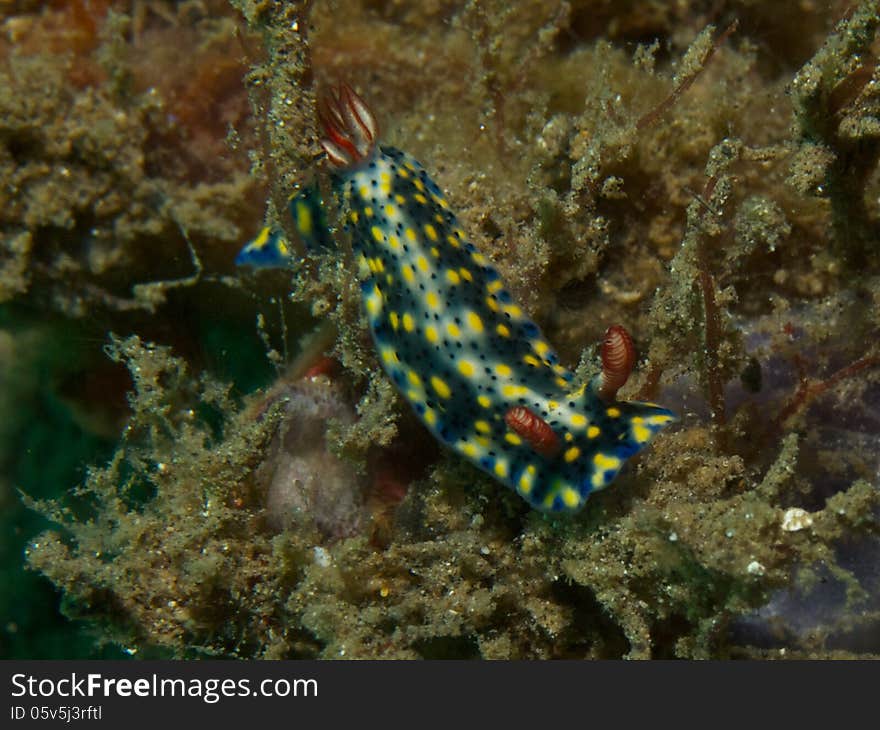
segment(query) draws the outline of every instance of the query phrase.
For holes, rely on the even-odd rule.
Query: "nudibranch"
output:
[[[345,84],[320,96],[318,114],[325,136],[322,143],[330,166],[334,193],[345,217],[364,277],[361,288],[366,314],[381,364],[422,422],[437,439],[516,492],[537,510],[557,513],[578,511],[592,492],[609,486],[625,462],[675,418],[671,411],[650,403],[616,401],[616,395],[636,361],[631,338],[622,327],[609,328],[602,346],[602,373],[586,385],[577,386],[535,324],[512,298],[493,265],[466,237],[442,192],[416,160],[402,151],[377,144],[378,130],[374,116],[360,97]],[[325,248],[330,242],[316,185],[290,196],[291,217],[308,248]],[[265,229],[239,253],[237,263],[251,266],[282,265],[291,261],[290,247],[279,230]]]

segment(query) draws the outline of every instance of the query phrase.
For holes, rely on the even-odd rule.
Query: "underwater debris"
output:
[[[812,518],[808,512],[800,508],[790,508],[784,513],[781,524],[781,529],[791,532],[798,531],[810,527],[813,523]]]
[[[692,86],[720,46],[737,30],[739,21],[735,20],[712,41],[711,37],[715,29],[709,25],[691,45],[686,56],[682,60],[683,71],[678,74],[677,82],[672,91],[664,100],[653,109],[641,116],[635,123],[636,130],[641,130],[657,122],[660,117],[669,110],[688,89]]]
[[[340,389],[324,376],[306,377],[282,390],[274,389],[272,397],[282,404],[275,435],[263,455],[263,459],[254,476],[255,485],[265,494],[266,515],[269,523],[275,530],[310,529],[301,527],[303,522],[311,524],[325,537],[337,538],[351,536],[360,532],[366,519],[363,505],[367,479],[350,462],[346,462],[329,452],[326,441],[328,422],[337,421],[339,427],[350,425],[355,416],[353,409],[344,401]]]
[[[149,28],[150,42],[138,47],[129,42],[128,16],[108,10],[109,2],[84,3],[76,1],[17,15],[26,26],[14,43],[0,42],[0,174],[7,183],[0,191],[0,301],[19,300],[78,319],[100,310],[128,314],[131,322],[139,312],[152,312],[168,298],[159,286],[135,288],[138,284],[173,280],[187,275],[185,229],[213,272],[224,242],[241,237],[240,223],[249,221],[255,185],[247,173],[246,152],[230,150],[226,140],[230,123],[240,126],[240,139],[248,140],[247,104],[241,79],[245,69],[226,49],[235,32],[231,19],[219,15],[209,26],[196,20],[178,24],[162,23]],[[179,62],[179,48],[193,47],[188,68]]]
[[[857,269],[876,252],[877,222],[871,220],[865,205],[865,185],[880,158],[880,88],[876,58],[876,32],[880,19],[880,1],[862,0],[838,25],[815,55],[799,71],[791,83],[790,90],[794,102],[795,142],[798,148],[793,161],[792,182],[802,190],[828,199],[831,205],[834,252],[852,269]]]
[[[863,371],[880,366],[880,355],[867,355],[835,371],[828,377],[819,381],[810,381],[805,375],[801,375],[796,392],[777,416],[777,421],[781,424],[805,407],[815,398],[832,388],[839,382],[857,375]]]

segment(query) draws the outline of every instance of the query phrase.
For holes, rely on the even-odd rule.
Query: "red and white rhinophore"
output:
[[[330,161],[335,167],[351,167],[361,162],[372,152],[379,134],[379,128],[374,116],[366,104],[347,84],[343,83],[319,92],[317,103],[317,110],[320,123],[326,136],[320,142]]]

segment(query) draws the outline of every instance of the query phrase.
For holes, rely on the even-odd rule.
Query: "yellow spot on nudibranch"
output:
[[[494,368],[497,374],[503,377],[509,377],[512,373],[512,369],[508,365],[504,364],[499,364]]]
[[[475,369],[474,365],[470,362],[465,360],[461,360],[458,364],[458,368],[461,373],[467,377],[471,377],[475,374]]]
[[[410,313],[405,313],[403,316],[402,321],[404,329],[408,332],[412,332],[415,328],[415,324],[414,319]]]
[[[399,246],[399,240],[396,235],[391,234],[388,239],[388,245],[393,249],[397,249]]]
[[[491,408],[491,400],[488,396],[484,395],[478,395],[477,400],[480,405],[485,408]]]
[[[366,299],[366,307],[369,314],[373,317],[381,313],[383,301],[381,293],[377,287],[376,287],[371,295]]]
[[[469,326],[476,332],[483,332],[483,325],[482,321],[478,315],[474,311],[469,311],[466,316],[467,321]]]
[[[439,307],[440,303],[438,295],[435,292],[431,291],[426,294],[425,299],[426,303],[430,308],[435,309]]]
[[[470,271],[463,267],[458,270],[462,278],[469,282],[473,282],[473,277]]]
[[[415,178],[414,177],[413,184],[419,191],[423,192],[425,191],[425,187],[421,180],[417,178]]]
[[[573,446],[566,451],[564,455],[565,461],[570,463],[576,460],[580,455],[580,450],[577,446]]]
[[[597,437],[601,434],[601,429],[596,426],[590,426],[587,431],[588,438],[593,439]]]
[[[451,269],[446,270],[446,278],[451,284],[455,285],[459,284],[461,280],[459,274]]]
[[[494,471],[497,476],[504,479],[507,475],[507,462],[499,460],[495,463],[494,467]]]
[[[394,330],[397,330],[399,326],[399,316],[397,312],[393,311],[389,315],[389,320]]]
[[[368,187],[366,186],[361,186],[359,189],[359,193],[362,198],[367,199],[370,197],[370,192]]]
[[[519,490],[522,494],[527,495],[531,492],[534,478],[536,474],[536,467],[530,463],[523,471],[520,476],[518,483]]]
[[[296,206],[297,216],[297,229],[305,235],[310,235],[312,232],[312,225],[313,225],[311,212],[307,205],[303,202],[299,201]]]
[[[491,426],[487,421],[483,420],[479,420],[474,423],[475,429],[479,432],[485,434],[489,433],[491,430]]]
[[[415,371],[409,370],[407,374],[408,380],[413,386],[420,387],[422,384],[421,378],[419,376]]]
[[[351,222],[356,224],[358,222],[359,218],[357,211],[352,211],[349,217],[349,218]]]
[[[404,278],[409,284],[413,284],[415,281],[415,275],[412,267],[408,265],[404,265],[403,270],[403,274]]]
[[[364,213],[369,217],[373,217],[374,213],[373,208],[370,206],[366,206],[364,209]]]
[[[472,457],[476,457],[478,453],[478,449],[474,444],[469,442],[466,442],[460,446],[462,452],[467,456]]]
[[[387,216],[391,218],[395,217],[397,213],[397,209],[394,205],[389,203],[385,207],[385,212]]]
[[[490,296],[485,299],[487,305],[492,311],[497,312],[499,311],[500,307],[494,296]]]
[[[518,305],[512,304],[504,307],[504,311],[512,317],[516,318],[522,316],[522,310]]]
[[[419,270],[424,273],[429,271],[429,265],[427,260],[424,256],[420,255],[417,259],[416,264]]]
[[[407,228],[405,231],[405,235],[407,239],[411,242],[415,242],[417,240],[417,236],[413,228]]]
[[[503,288],[503,283],[500,279],[496,279],[488,284],[487,289],[488,293],[496,293]]]
[[[543,357],[546,353],[550,351],[549,345],[545,342],[541,340],[533,342],[533,350],[539,355]]]
[[[529,390],[524,386],[509,384],[502,386],[502,394],[506,397],[510,398],[524,396]]]
[[[461,334],[460,328],[453,322],[447,323],[447,330],[450,335],[455,338],[458,338]]]
[[[571,415],[570,420],[571,426],[578,428],[585,426],[587,423],[586,417],[582,414],[577,413]]]
[[[456,238],[452,235],[447,235],[447,242],[452,246],[455,248],[459,248],[460,244],[457,238]]]
[[[439,336],[437,331],[434,326],[428,326],[425,330],[425,334],[426,338],[430,343],[435,344],[439,341]]]
[[[423,228],[426,234],[431,241],[438,241],[438,235],[433,225],[429,224],[424,224]]]
[[[505,435],[505,440],[509,443],[516,445],[520,445],[522,442],[521,438],[517,435],[508,431]]]
[[[510,337],[510,330],[506,325],[502,324],[497,324],[496,330],[499,335],[503,337]]]
[[[425,205],[428,202],[426,197],[420,193],[417,193],[413,195],[414,200],[415,200],[421,204]]]
[[[606,410],[606,413],[609,418],[615,418],[619,417],[621,413],[619,409],[615,407],[611,407]]]
[[[644,443],[650,440],[652,433],[651,429],[643,425],[644,419],[640,417],[634,417],[631,419],[633,436],[637,443]]]
[[[621,466],[621,462],[619,458],[614,456],[608,456],[600,452],[595,454],[593,461],[597,468],[604,470],[611,470],[619,468]]]
[[[437,376],[432,376],[430,381],[433,388],[439,396],[445,399],[450,398],[452,393],[450,388],[446,382]]]
[[[424,413],[423,416],[424,419],[428,424],[433,426],[437,420],[436,412],[432,408],[427,408]]]
[[[254,250],[259,250],[266,246],[269,240],[271,229],[267,227],[264,227],[250,245]]]
[[[564,503],[567,507],[572,508],[576,507],[580,502],[580,496],[573,488],[567,487],[562,491],[561,496]]]
[[[523,357],[523,360],[525,363],[534,367],[538,367],[542,364],[538,359],[531,355],[528,354]]]

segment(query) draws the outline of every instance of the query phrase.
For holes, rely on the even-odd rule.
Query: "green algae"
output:
[[[137,655],[273,657],[711,657],[767,655],[762,647],[739,643],[730,627],[781,590],[808,589],[826,571],[845,588],[847,617],[873,605],[870,590],[838,554],[841,542],[876,545],[877,477],[857,464],[847,444],[827,443],[811,404],[824,399],[838,409],[853,407],[877,385],[876,316],[858,303],[866,295],[877,299],[876,212],[868,202],[876,191],[874,109],[877,2],[864,2],[823,41],[829,21],[788,2],[773,26],[813,28],[811,51],[771,61],[762,52],[752,3],[734,4],[741,28],[729,34],[659,2],[646,27],[623,5],[602,29],[591,24],[592,3],[347,4],[342,18],[338,3],[235,3],[263,45],[245,82],[258,128],[251,136],[255,173],[269,189],[268,220],[283,222],[285,196],[315,168],[314,85],[346,78],[375,106],[389,141],[420,158],[441,184],[474,242],[495,261],[515,292],[583,378],[595,367],[593,344],[614,321],[630,327],[644,356],[634,387],[657,398],[684,389],[710,416],[690,415],[576,518],[555,520],[528,512],[516,497],[448,454],[411,482],[380,546],[366,534],[333,542],[305,529],[276,533],[267,526],[264,503],[253,477],[281,416],[266,394],[232,399],[225,383],[194,368],[185,356],[135,338],[114,339],[109,354],[128,365],[135,385],[130,417],[116,454],[105,467],[93,468],[74,496],[82,505],[73,513],[60,501],[28,502],[59,525],[31,541],[27,562],[65,592],[65,611]],[[9,299],[83,280],[84,265],[105,250],[97,244],[81,259],[66,250],[83,218],[71,200],[108,173],[119,199],[108,209],[94,190],[78,204],[121,233],[105,247],[111,263],[96,269],[76,307],[54,294],[67,316],[135,308],[173,318],[178,291],[233,285],[258,301],[267,289],[300,305],[291,344],[320,319],[360,421],[327,429],[328,449],[364,468],[411,431],[405,411],[372,354],[344,234],[337,232],[341,255],[310,260],[293,274],[264,274],[232,284],[212,247],[241,237],[242,208],[252,182],[237,170],[225,181],[184,185],[138,173],[137,154],[155,100],[126,95],[116,73],[108,95],[70,95],[26,122],[31,134],[60,113],[99,120],[125,114],[126,130],[98,125],[91,160],[102,161],[66,188],[52,175],[27,190],[28,210],[8,227],[1,293]],[[731,404],[724,391],[755,356],[745,340],[758,334],[770,341],[756,356],[809,359],[803,379],[832,383],[824,390],[771,391],[755,403]],[[785,508],[802,503],[810,505],[812,527],[792,533],[781,528]],[[840,656],[827,642],[788,638],[789,651]],[[835,467],[842,483],[832,495],[807,498]],[[162,206],[137,207],[146,189],[161,191]],[[9,173],[22,175],[40,160],[24,154]],[[860,360],[869,365],[834,381],[835,369]],[[140,323],[119,317],[108,326],[117,331]],[[125,277],[110,277],[114,260],[126,262]],[[33,252],[59,251],[39,267]],[[293,376],[281,371],[275,392]],[[798,342],[785,332],[806,330]]]
[[[855,577],[836,562],[832,546],[842,538],[877,529],[872,516],[880,501],[875,487],[859,480],[814,514],[810,536],[782,532],[780,501],[797,473],[797,437],[792,434],[761,481],[752,485],[742,458],[712,455],[712,441],[694,427],[670,437],[679,456],[671,465],[655,453],[608,495],[593,499],[580,519],[552,520],[526,510],[465,464],[444,462],[413,489],[401,507],[392,542],[381,551],[359,536],[330,544],[304,529],[273,536],[265,528],[251,475],[278,415],[259,421],[230,407],[221,384],[187,378],[186,365],[163,348],[146,346],[134,338],[114,343],[110,354],[126,360],[135,380],[134,412],[119,450],[106,468],[96,469],[76,496],[91,503],[95,517],[84,521],[56,504],[28,502],[60,527],[38,537],[29,548],[29,563],[65,590],[67,612],[100,623],[106,635],[132,652],[164,650],[174,655],[405,657],[430,656],[438,640],[459,640],[490,657],[616,656],[625,646],[627,656],[718,656],[724,650],[724,625],[734,616],[763,600],[771,588],[788,585],[793,564],[822,562],[849,585],[854,605],[865,598]],[[219,425],[207,423],[206,410],[225,416]],[[702,486],[718,484],[714,494]]]

